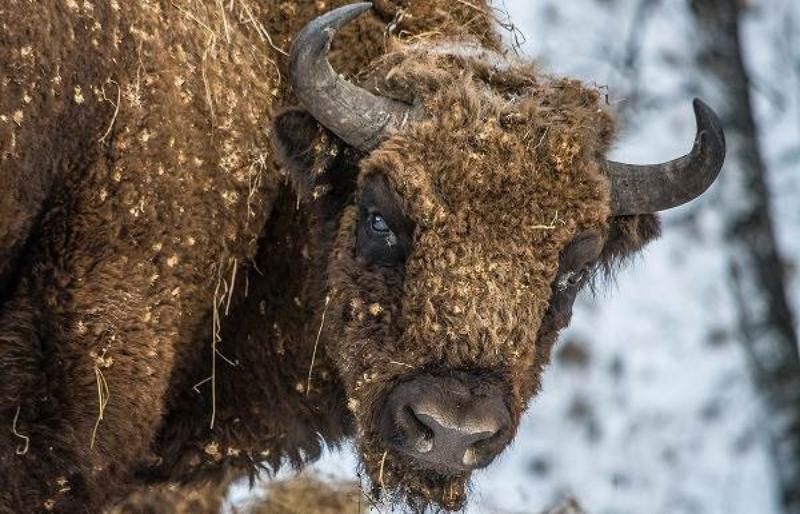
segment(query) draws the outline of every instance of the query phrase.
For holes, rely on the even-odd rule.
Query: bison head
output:
[[[290,174],[301,198],[312,204],[325,271],[320,306],[320,346],[337,370],[356,422],[358,447],[373,482],[379,488],[404,492],[411,503],[433,502],[448,508],[460,508],[470,471],[488,465],[512,439],[526,405],[535,392],[558,331],[568,324],[575,296],[599,269],[607,269],[659,233],[655,212],[681,204],[701,194],[717,177],[724,155],[724,139],[715,114],[699,101],[694,105],[699,129],[692,153],[667,164],[637,167],[605,160],[615,130],[598,92],[577,82],[542,76],[531,63],[513,60],[468,43],[417,44],[390,51],[365,77],[366,90],[341,79],[325,59],[334,32],[370,6],[354,3],[314,20],[296,39],[292,57],[292,84],[306,110],[290,109],[276,117],[272,132],[279,159]]]

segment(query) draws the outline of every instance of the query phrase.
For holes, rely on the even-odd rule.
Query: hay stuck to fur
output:
[[[356,481],[330,481],[312,474],[302,474],[298,477],[269,483],[264,488],[264,497],[240,510],[236,510],[237,514],[366,514],[374,504],[373,500],[364,493]],[[541,514],[588,514],[575,498],[568,498],[557,505],[541,512]],[[503,514],[508,511],[497,510]]]
[[[569,498],[558,506],[553,508],[545,513],[543,514],[587,514],[587,513],[574,498]]]
[[[230,479],[196,488],[189,486],[170,485],[153,487],[135,492],[122,502],[104,512],[107,514],[216,514],[220,512],[231,512],[238,514],[367,514],[374,505],[378,512],[396,512],[385,511],[363,492],[358,483],[354,481],[328,480],[313,474],[305,473],[295,478],[273,481],[266,484],[256,500],[242,506],[224,507]],[[556,506],[541,512],[541,514],[588,514],[574,498],[568,498]],[[517,514],[526,511],[509,511],[487,506],[488,511],[504,514]]]
[[[265,486],[265,497],[258,502],[252,504],[241,511],[244,514],[303,514],[307,513],[328,514],[367,514],[370,503],[369,499],[365,496],[357,482],[345,481],[327,481],[313,475],[303,474],[296,478],[271,482]]]
[[[228,478],[218,483],[202,485],[198,487],[183,486],[172,484],[148,487],[134,492],[121,502],[105,510],[104,514],[218,514],[222,510],[227,489],[230,483]]]

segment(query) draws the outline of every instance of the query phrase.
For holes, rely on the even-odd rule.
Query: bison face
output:
[[[502,123],[502,111],[488,118],[455,100],[464,90],[441,102],[451,105],[450,114],[412,125],[364,156],[319,126],[310,115],[293,109],[275,119],[273,132],[281,162],[289,169],[299,195],[313,211],[326,277],[320,303],[321,347],[338,372],[357,424],[358,446],[375,486],[402,491],[411,502],[433,502],[456,509],[464,502],[464,487],[472,470],[488,465],[511,440],[530,397],[534,394],[556,332],[568,322],[575,297],[597,267],[610,229],[607,186],[588,150],[581,150],[570,160],[559,152],[561,137],[542,143],[549,150],[534,158],[527,146],[544,131],[532,133],[527,139],[516,133],[523,125]],[[555,169],[560,158],[575,171],[566,174]]]
[[[692,154],[662,166],[630,166],[606,161],[614,124],[600,102],[601,94],[574,81],[541,78],[530,63],[509,61],[481,49],[451,45],[403,47],[381,59],[366,81],[392,99],[355,87],[333,73],[324,57],[333,31],[367,7],[356,3],[314,21],[296,38],[292,56],[292,83],[308,111],[290,110],[274,119],[273,135],[279,160],[290,172],[299,195],[314,208],[324,288],[320,295],[319,344],[338,372],[357,425],[357,441],[365,465],[377,489],[398,491],[414,504],[432,502],[453,509],[463,506],[465,485],[472,470],[488,465],[512,439],[526,405],[535,392],[558,331],[568,323],[575,296],[596,271],[635,251],[657,234],[657,220],[648,213],[681,203],[702,192],[718,173],[725,144],[712,113],[698,103],[699,136]],[[688,186],[671,187],[692,173]]]

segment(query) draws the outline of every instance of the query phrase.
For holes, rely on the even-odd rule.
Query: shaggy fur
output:
[[[293,130],[277,136],[297,143],[294,151],[284,143],[274,156],[265,133],[276,106],[290,104],[284,54],[293,33],[318,13],[346,2],[146,1],[123,5],[116,1],[5,1],[0,6],[0,371],[0,425],[7,427],[0,445],[0,511],[94,511],[144,484],[214,480],[288,460],[297,465],[318,455],[322,441],[334,444],[357,431],[366,466],[376,484],[381,460],[385,485],[407,487],[412,497],[456,507],[462,504],[464,478],[425,476],[382,448],[372,427],[386,389],[415,370],[477,369],[508,390],[513,419],[519,420],[564,320],[553,321],[549,300],[562,249],[583,229],[600,230],[609,240],[601,260],[609,262],[634,251],[657,232],[654,217],[609,219],[607,189],[596,163],[610,145],[613,126],[594,92],[574,82],[542,78],[529,63],[498,70],[486,59],[431,54],[434,44],[480,44],[483,48],[500,49],[486,6],[446,2],[378,2],[377,11],[338,35],[332,58],[337,69],[359,73],[375,62],[363,82],[395,96],[423,98],[431,118],[392,138],[364,159],[297,111]],[[403,270],[366,269],[354,259],[354,202],[361,188],[378,176],[388,180],[416,231],[413,253]],[[394,20],[394,32],[411,43],[385,55],[384,28]],[[306,208],[297,209],[294,192],[272,158],[283,161]]]

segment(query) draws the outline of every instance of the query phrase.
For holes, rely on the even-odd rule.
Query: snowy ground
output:
[[[777,512],[773,481],[759,422],[765,415],[750,383],[742,349],[736,339],[734,313],[726,285],[725,260],[719,249],[719,217],[714,208],[717,200],[713,191],[699,202],[666,215],[664,237],[646,249],[644,255],[595,298],[583,297],[570,329],[559,343],[562,350],[547,373],[542,394],[533,402],[514,444],[489,469],[477,474],[470,512],[538,512],[571,493],[593,514],[771,514]],[[511,18],[527,38],[521,51],[536,58],[547,70],[610,86],[610,100],[624,116],[624,131],[614,157],[631,162],[667,160],[686,151],[695,133],[690,101],[697,84],[691,50],[693,28],[683,0],[662,0],[649,16],[637,17],[636,8],[641,2],[630,0],[505,0]],[[775,202],[775,215],[784,255],[789,259],[793,305],[800,306],[800,175],[800,73],[787,69],[783,57],[800,39],[785,40],[784,22],[800,27],[800,7],[792,0],[766,0],[749,15],[744,28],[757,108]],[[339,477],[355,477],[355,459],[349,451],[328,453],[315,468]],[[629,47],[636,50],[637,75],[624,68]],[[781,100],[775,91],[794,92]],[[231,499],[242,498],[244,491],[236,490]],[[638,35],[631,26],[645,27]]]

